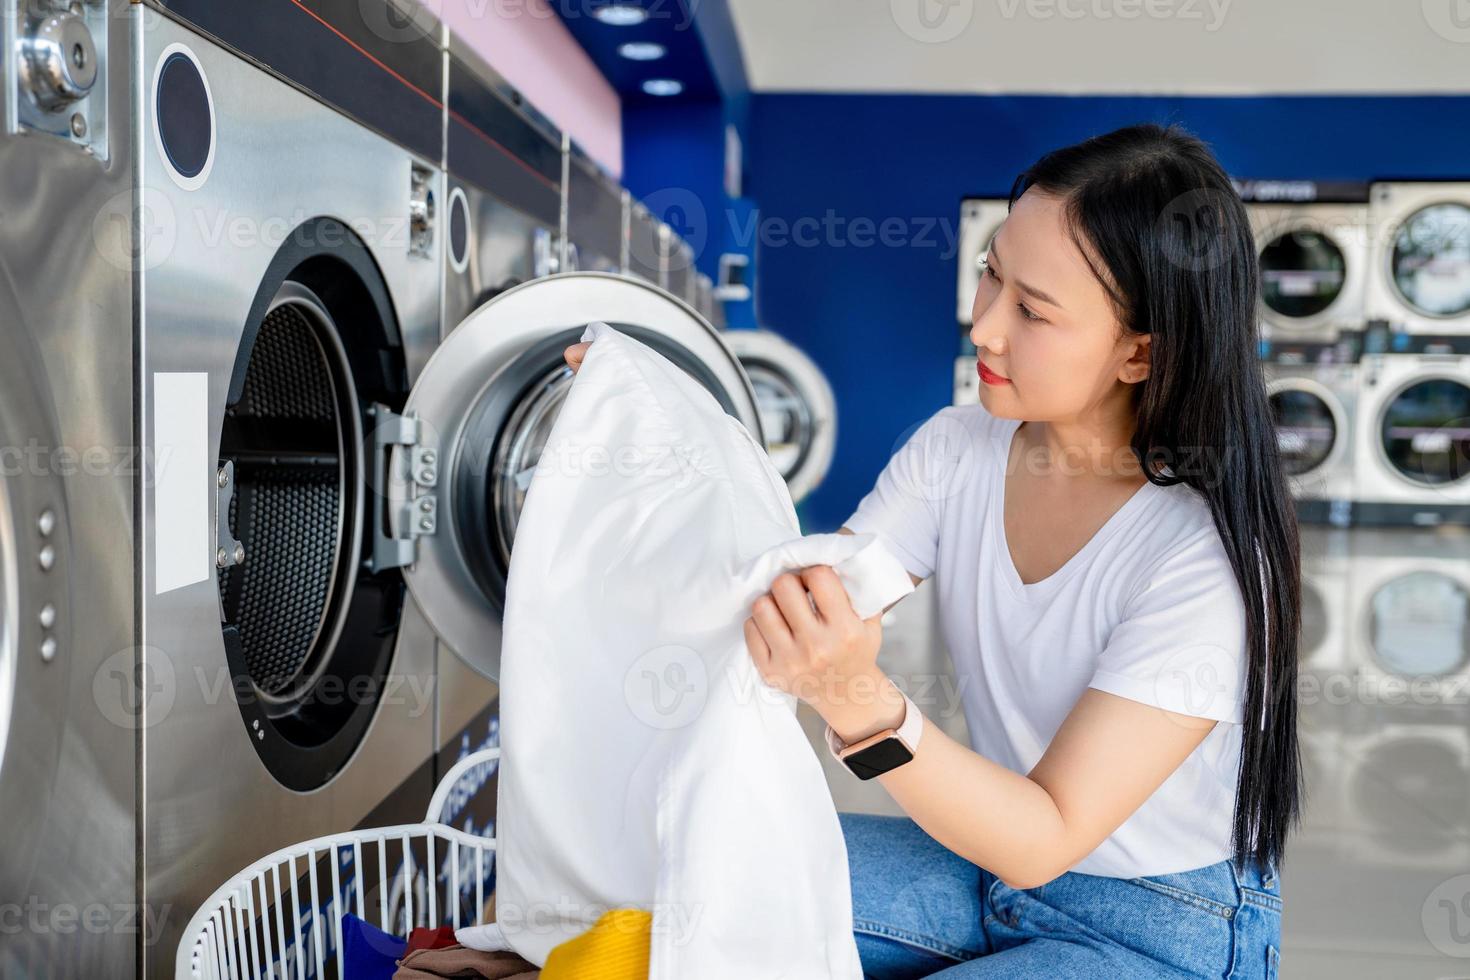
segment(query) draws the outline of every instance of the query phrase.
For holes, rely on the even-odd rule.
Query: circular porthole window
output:
[[[1338,423],[1330,405],[1319,393],[1296,387],[1283,387],[1273,392],[1269,398],[1276,430],[1278,448],[1286,473],[1294,476],[1308,473],[1323,465],[1330,456],[1338,439]]]
[[[1298,230],[1279,235],[1271,240],[1260,253],[1262,299],[1268,309],[1282,316],[1297,319],[1313,317],[1327,310],[1342,292],[1347,274],[1346,260],[1341,249],[1326,235],[1310,230]]]
[[[233,463],[235,484],[228,517],[231,533],[242,542],[247,562],[221,571],[219,582],[225,619],[235,627],[250,679],[261,696],[276,703],[299,697],[316,681],[341,630],[361,539],[360,412],[345,351],[325,310],[303,291],[289,290],[263,320],[247,362],[241,397],[227,409],[220,456]]]
[[[1369,609],[1369,638],[1373,655],[1382,667],[1393,674],[1404,677],[1444,676],[1458,671],[1470,662],[1470,594],[1459,581],[1435,572],[1419,570],[1391,580],[1373,594]]]
[[[196,190],[207,180],[215,158],[216,142],[215,108],[207,77],[196,54],[186,44],[174,43],[164,49],[155,66],[153,80],[154,141],[170,179],[185,190]]]
[[[1391,258],[1391,276],[1398,293],[1413,309],[1433,317],[1455,317],[1470,312],[1470,207],[1456,203],[1441,203],[1428,206],[1414,213],[1401,225],[1395,237]]]
[[[1470,386],[1449,378],[1431,378],[1409,384],[1387,404],[1381,416],[1380,445],[1390,466],[1403,478],[1420,485],[1441,486],[1458,482],[1470,476]]]

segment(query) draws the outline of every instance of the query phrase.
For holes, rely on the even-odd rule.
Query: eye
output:
[[[1023,318],[1029,321],[1041,321],[1045,318],[1035,314],[1027,307],[1022,303],[1016,303],[1017,307]]]
[[[993,268],[989,266],[988,262],[986,257],[982,255],[977,263],[982,275],[988,277],[993,280],[998,281],[999,277]]]

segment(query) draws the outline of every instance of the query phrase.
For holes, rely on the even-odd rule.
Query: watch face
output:
[[[875,744],[843,758],[850,770],[860,779],[867,780],[886,772],[911,760],[914,756],[899,738],[892,736]]]

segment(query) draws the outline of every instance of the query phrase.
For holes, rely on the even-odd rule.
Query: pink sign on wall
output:
[[[589,155],[616,177],[621,177],[622,154],[620,102],[617,94],[545,0],[420,0],[558,127],[569,133]]]

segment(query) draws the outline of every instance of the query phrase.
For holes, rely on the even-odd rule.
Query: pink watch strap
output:
[[[905,703],[905,716],[896,732],[908,745],[912,751],[916,752],[923,729],[923,715],[907,694],[900,689],[900,693]],[[825,728],[825,739],[829,752],[834,759],[841,762],[840,754],[847,746],[828,724]]]

